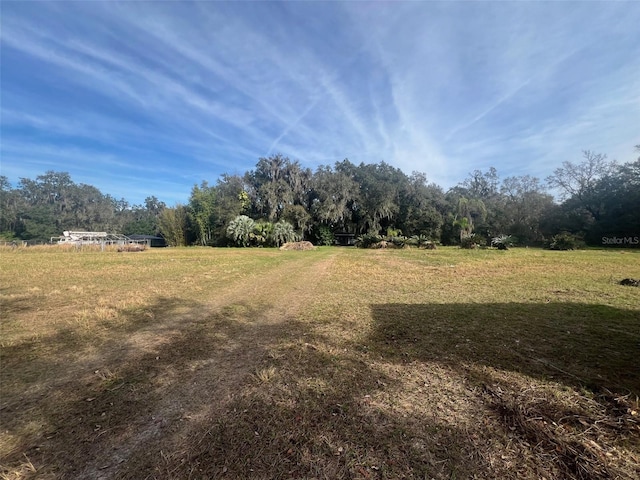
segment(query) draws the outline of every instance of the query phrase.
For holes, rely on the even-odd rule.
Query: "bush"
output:
[[[512,247],[514,242],[514,238],[510,235],[503,234],[495,237],[491,240],[491,245],[495,247],[500,250],[506,250],[510,247]]]
[[[393,237],[388,237],[384,239],[389,243],[391,243],[394,247],[399,248],[404,248],[404,247],[406,243],[406,237],[402,236],[391,236]]]
[[[325,245],[329,246],[334,244],[335,240],[334,234],[330,228],[321,224],[313,229],[313,237],[316,245]]]
[[[274,224],[270,222],[266,221],[258,221],[254,226],[252,231],[250,235],[250,242],[251,246],[256,246],[260,247],[265,246],[271,246],[273,239]]]
[[[584,247],[584,242],[578,237],[567,232],[563,232],[552,237],[551,241],[548,243],[547,248],[554,250],[561,250],[563,251],[580,249]]]
[[[280,246],[286,243],[295,242],[299,239],[299,235],[295,231],[293,225],[283,220],[281,220],[273,225],[272,236],[272,241],[276,246]]]
[[[428,236],[424,235],[415,235],[405,240],[405,245],[415,246],[419,248],[431,249],[435,249],[436,245]]]
[[[227,228],[227,235],[236,245],[245,247],[249,246],[255,225],[256,225],[254,220],[245,215],[240,215],[230,222]]]
[[[365,234],[357,237],[355,242],[355,246],[359,248],[370,248],[382,241],[382,236],[375,234]]]
[[[480,247],[482,242],[481,239],[474,234],[468,234],[470,235],[465,235],[461,237],[460,248],[467,249],[474,249]]]

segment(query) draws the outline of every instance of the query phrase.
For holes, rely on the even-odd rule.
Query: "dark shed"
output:
[[[160,236],[146,235],[131,235],[127,236],[132,240],[139,241],[146,241],[149,247],[167,247],[167,244],[164,238]]]
[[[342,246],[351,246],[355,245],[355,234],[349,233],[336,233],[334,234],[335,242],[336,244]]]

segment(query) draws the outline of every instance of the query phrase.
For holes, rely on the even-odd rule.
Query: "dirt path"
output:
[[[83,478],[118,478],[140,470],[135,466],[151,462],[148,453],[161,451],[173,458],[155,458],[156,462],[172,463],[194,429],[189,424],[200,425],[221,414],[243,385],[258,380],[268,361],[279,343],[293,341],[305,321],[300,316],[304,306],[313,300],[316,289],[328,279],[328,273],[335,255],[317,257],[312,264],[304,255],[261,273],[252,279],[250,287],[246,282],[230,285],[211,297],[203,296],[203,301],[197,305],[166,304],[161,323],[162,334],[158,335],[158,325],[151,325],[136,332],[128,338],[120,352],[134,352],[127,358],[109,362],[117,380],[110,382],[123,393],[103,391],[102,408],[93,409],[102,422],[93,424],[94,435],[83,451],[74,453],[85,460],[79,476]],[[100,406],[98,397],[90,403]]]

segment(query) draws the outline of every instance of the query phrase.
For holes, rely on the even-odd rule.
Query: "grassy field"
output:
[[[466,251],[453,248],[430,250],[367,250],[324,248],[303,253],[263,249],[157,249],[136,253],[73,251],[39,247],[0,250],[1,349],[0,432],[0,479],[207,479],[590,478],[638,478],[640,474],[640,289],[616,284],[625,277],[640,278],[640,253],[622,250],[557,252],[528,249]]]

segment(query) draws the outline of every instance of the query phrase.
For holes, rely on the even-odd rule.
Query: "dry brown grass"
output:
[[[0,297],[2,309],[0,478],[121,478],[125,479],[244,478],[392,479],[397,478],[637,478],[640,473],[640,432],[638,419],[640,324],[638,290],[617,285],[619,278],[640,277],[638,254],[617,252],[465,251],[451,249],[374,251],[323,248],[309,252],[221,249],[165,249],[134,253],[19,248],[0,251]]]
[[[311,242],[305,241],[296,242],[286,243],[281,246],[279,250],[289,250],[306,251],[313,250],[316,248]]]

